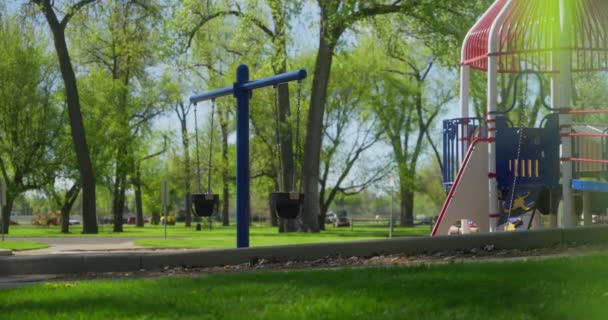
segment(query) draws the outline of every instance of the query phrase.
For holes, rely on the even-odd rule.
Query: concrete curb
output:
[[[0,249],[0,256],[11,256],[13,254],[12,251],[13,250],[7,249]]]
[[[496,250],[507,249],[527,249],[540,248],[572,243],[608,243],[608,225],[567,229],[557,229],[510,233],[479,234],[464,236],[449,236],[402,238],[378,240],[283,246],[261,247],[242,249],[206,250],[155,253],[145,252],[100,254],[99,253],[0,257],[0,276],[32,274],[72,274],[92,272],[121,272],[136,271],[141,269],[154,270],[167,266],[172,267],[184,266],[199,267],[209,267],[247,263],[255,259],[270,259],[276,261],[301,260],[313,260],[335,255],[367,257],[382,254],[418,254],[442,251],[464,250],[493,245]]]

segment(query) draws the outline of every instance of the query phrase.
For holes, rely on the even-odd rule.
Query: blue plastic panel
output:
[[[503,191],[508,191],[512,188],[516,167],[520,172],[523,166],[514,164],[519,154],[520,165],[522,161],[526,170],[518,174],[517,184],[528,187],[555,187],[559,185],[559,126],[557,113],[547,117],[545,128],[522,128],[521,149],[518,153],[518,147],[520,140],[519,128],[512,127],[506,118],[501,116],[496,118],[496,141],[497,181],[499,189]]]

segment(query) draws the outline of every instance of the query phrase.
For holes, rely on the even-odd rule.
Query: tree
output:
[[[229,157],[231,149],[229,142],[229,134],[234,131],[234,126],[233,122],[234,116],[230,109],[230,104],[218,102],[217,115],[221,136],[221,154],[222,190],[222,200],[223,198],[221,213],[222,211],[222,226],[230,226],[229,212],[230,202],[230,187],[233,183],[232,175],[231,172],[235,172],[230,160],[234,158]]]
[[[142,192],[143,180],[141,172],[141,166],[142,162],[159,156],[165,152],[167,148],[167,137],[163,135],[163,145],[162,149],[154,153],[145,156],[137,160],[135,167],[135,171],[134,175],[131,180],[135,190],[136,218],[136,227],[144,227],[143,205]],[[189,217],[189,214],[186,216]]]
[[[411,41],[407,45],[390,42],[388,48],[384,47],[380,50],[386,50],[388,57],[384,57],[377,60],[380,66],[381,61],[386,59],[387,63],[373,79],[374,102],[372,107],[379,119],[382,130],[386,132],[387,141],[393,150],[399,177],[399,190],[401,226],[413,226],[414,195],[416,190],[416,174],[419,160],[424,151],[424,140],[429,141],[439,165],[441,161],[439,154],[429,134],[434,120],[442,109],[454,96],[449,82],[449,77],[443,76],[435,81],[434,87],[431,77],[431,72],[436,63],[426,47]],[[379,50],[372,47],[368,50]],[[445,73],[446,69],[438,71]]]
[[[63,9],[57,9],[53,0],[30,0],[40,9],[48,24],[52,34],[55,48],[64,84],[71,128],[72,139],[76,153],[82,188],[83,208],[83,234],[98,233],[96,214],[96,191],[95,177],[87,143],[81,110],[80,101],[77,82],[69,52],[66,40],[65,32],[69,22],[82,8],[96,2],[96,0],[81,0],[68,5]],[[57,11],[66,13],[60,21],[57,15]]]
[[[320,229],[324,230],[326,214],[337,195],[353,195],[362,192],[375,183],[382,179],[389,173],[392,166],[380,157],[370,159],[367,153],[382,140],[384,132],[378,128],[377,119],[374,114],[367,112],[370,106],[367,106],[369,86],[366,82],[361,82],[359,78],[352,78],[353,71],[359,69],[359,64],[368,63],[364,60],[354,61],[351,54],[341,54],[338,67],[334,69],[334,74],[331,83],[324,123],[324,140],[321,158],[321,167],[319,204],[320,208],[319,225]]]
[[[303,225],[304,231],[318,232],[319,228],[318,222],[319,210],[319,178],[323,128],[323,121],[334,52],[339,40],[345,31],[361,20],[379,15],[401,12],[406,13],[413,13],[415,9],[422,6],[418,1],[381,1],[335,0],[329,1],[317,0],[321,13],[320,18],[319,45],[313,74],[312,89],[307,124],[302,173],[305,198]]]
[[[53,89],[56,73],[53,72],[53,65],[50,58],[45,55],[44,41],[34,36],[35,32],[32,26],[15,18],[0,15],[0,97],[0,173],[7,186],[6,203],[2,208],[2,233],[9,233],[10,215],[15,199],[26,191],[39,189],[53,182],[58,166],[58,155],[55,149],[58,143],[62,125],[61,111],[53,99]]]
[[[154,0],[146,1],[110,1],[106,6],[100,7],[92,13],[98,19],[85,21],[79,26],[80,58],[93,72],[105,73],[108,83],[105,99],[112,108],[106,111],[107,129],[113,136],[114,145],[110,146],[114,148],[114,171],[110,188],[113,194],[112,205],[115,232],[122,232],[123,213],[125,208],[126,190],[131,184],[129,178],[135,175],[137,141],[144,133],[151,119],[160,114],[161,108],[152,82],[144,70],[154,58],[154,46],[156,36],[154,23],[158,21],[158,6]],[[108,109],[107,104],[98,107]]]
[[[80,193],[81,188],[76,159],[73,148],[71,144],[69,133],[69,127],[65,125],[61,127],[57,143],[55,147],[55,153],[62,156],[57,157],[57,167],[54,179],[44,189],[45,192],[60,209],[62,219],[61,232],[65,234],[69,233],[69,227],[70,213]],[[66,115],[62,115],[64,119]]]
[[[191,210],[192,206],[191,197],[191,186],[192,176],[190,156],[190,138],[187,126],[187,117],[189,116],[191,109],[191,105],[186,106],[181,100],[179,101],[176,100],[173,105],[173,108],[179,120],[180,124],[181,139],[184,153],[184,189],[186,192],[184,201],[186,214],[185,227],[191,227]]]

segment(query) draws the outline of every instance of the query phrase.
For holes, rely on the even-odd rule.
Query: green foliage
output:
[[[3,209],[10,211],[12,201],[25,191],[41,188],[53,182],[62,154],[58,153],[57,147],[62,131],[63,119],[60,106],[53,98],[54,86],[56,79],[55,67],[51,59],[45,52],[46,42],[38,36],[34,27],[25,20],[21,20],[16,17],[0,15],[0,164],[2,178],[7,182],[9,205]]]

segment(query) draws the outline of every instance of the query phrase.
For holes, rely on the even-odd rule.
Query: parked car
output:
[[[75,219],[69,219],[68,223],[70,224],[68,225],[80,225],[81,222],[79,220]]]
[[[435,221],[436,221],[436,217],[432,216],[427,216],[420,218],[418,221],[419,224],[426,225],[434,225]]]
[[[114,220],[115,219],[111,216],[104,216],[100,218],[101,225],[102,224],[113,224]]]
[[[347,218],[347,214],[346,211],[338,211],[336,214],[336,219],[333,224],[335,228],[336,227],[349,227],[351,224],[350,220]]]
[[[337,219],[337,214],[331,211],[327,213],[325,217],[325,223],[328,224],[334,224],[334,223]]]

